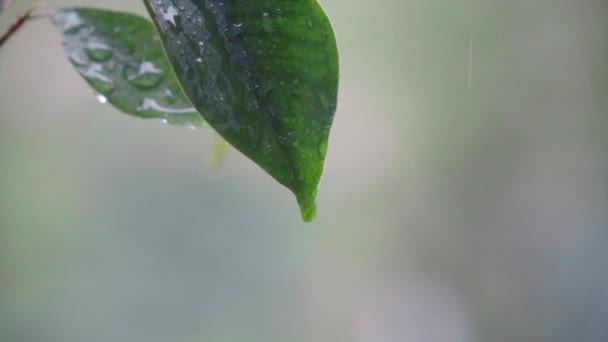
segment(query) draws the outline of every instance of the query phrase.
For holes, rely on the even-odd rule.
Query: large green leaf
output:
[[[160,118],[169,123],[181,126],[200,127],[204,120],[183,94],[173,71],[166,57],[156,30],[149,20],[132,14],[88,8],[55,9],[52,13],[53,21],[63,34],[64,48],[69,59],[80,74],[98,94],[98,99],[102,102],[108,102],[123,112],[139,117],[148,118]]]
[[[316,212],[315,201],[318,183],[322,173],[330,127],[335,113],[338,83],[338,54],[332,27],[316,0],[143,0],[158,29],[168,55],[184,91],[194,105],[210,124],[231,144],[258,164],[278,181],[293,191],[299,202],[304,220],[311,221]]]

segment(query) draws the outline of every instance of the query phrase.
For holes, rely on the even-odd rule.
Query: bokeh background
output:
[[[302,224],[293,195],[233,150],[219,169],[207,165],[214,137],[210,130],[191,131],[126,116],[98,102],[63,56],[59,36],[46,18],[31,22],[0,51],[0,341],[13,342],[245,342],[338,342],[419,342],[608,341],[608,20],[608,2],[601,0],[435,0],[321,1],[335,27],[341,53],[340,97],[318,201],[320,212],[313,224]],[[88,5],[145,13],[140,0],[56,1],[52,5]],[[0,16],[0,29],[7,27],[21,9],[35,2],[21,0]]]

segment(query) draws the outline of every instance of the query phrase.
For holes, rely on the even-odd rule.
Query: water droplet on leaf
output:
[[[139,88],[146,89],[154,88],[161,82],[163,74],[163,70],[159,68],[153,63],[149,61],[143,61],[139,66],[137,70],[127,68],[126,75],[127,80],[133,85]]]
[[[98,42],[92,42],[94,43],[89,43],[85,50],[90,59],[97,62],[103,62],[109,60],[113,56],[113,52],[107,44]]]
[[[328,146],[328,144],[327,140],[323,140],[319,145],[318,150],[319,148],[319,153],[322,158],[325,158]]]

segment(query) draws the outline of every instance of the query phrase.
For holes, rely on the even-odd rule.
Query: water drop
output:
[[[102,104],[106,104],[108,101],[107,97],[100,93],[98,93],[95,95],[98,102]]]
[[[113,56],[113,52],[107,44],[99,42],[93,42],[88,44],[85,48],[85,50],[90,59],[97,62],[103,62],[109,60]]]
[[[84,24],[84,22],[76,12],[70,10],[70,12],[61,17],[60,19],[62,23],[62,29],[64,33],[68,34],[72,34],[77,32]]]
[[[152,98],[144,98],[141,104],[137,109],[137,111],[142,112],[150,111],[161,112],[171,114],[188,114],[197,113],[196,109],[191,107],[187,108],[173,108],[165,106],[159,104],[157,100]]]
[[[80,68],[79,69],[80,74],[86,79],[93,88],[103,93],[108,93],[114,89],[114,84],[111,78],[107,75],[103,73],[103,64],[94,63],[86,67]]]
[[[81,50],[77,50],[79,51],[71,51],[68,55],[68,57],[72,63],[81,66],[88,64],[88,59],[84,56],[82,54]]]
[[[318,150],[319,150],[319,154],[321,158],[325,158],[328,146],[327,140],[323,140],[319,145]]]
[[[129,82],[133,85],[139,88],[146,89],[154,88],[161,82],[163,75],[163,70],[159,68],[153,63],[149,61],[143,61],[139,66],[137,71],[127,67],[126,72],[126,77]]]

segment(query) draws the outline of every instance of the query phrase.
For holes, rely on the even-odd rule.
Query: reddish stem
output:
[[[2,47],[4,43],[20,29],[29,18],[33,12],[33,8],[28,10],[16,20],[2,36],[0,36],[0,47]]]

